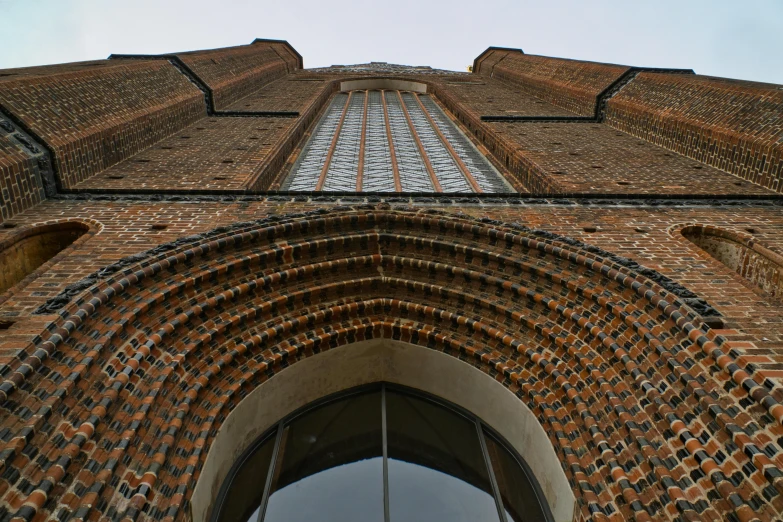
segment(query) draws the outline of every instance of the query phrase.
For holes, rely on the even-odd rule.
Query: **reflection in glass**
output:
[[[262,443],[260,447],[248,456],[234,476],[223,502],[218,522],[256,522],[262,498],[263,492],[274,447],[274,435]]]
[[[499,516],[475,423],[452,411],[425,400],[387,390],[386,400],[388,459],[388,477],[390,516],[392,522],[429,522],[433,521],[466,522],[478,522],[499,521]]]
[[[379,392],[351,396],[327,404],[298,417],[284,428],[264,519],[265,522],[382,522],[384,518],[383,501],[383,479],[381,397]]]
[[[499,491],[505,509],[507,522],[521,522],[546,520],[533,486],[524,470],[513,455],[501,444],[496,441],[492,435],[484,430],[488,453],[495,476]]]
[[[329,399],[281,421],[243,456],[227,481],[218,512],[212,514],[212,522],[537,522],[551,519],[535,481],[521,459],[472,415],[416,393],[380,385],[371,389],[355,390]]]

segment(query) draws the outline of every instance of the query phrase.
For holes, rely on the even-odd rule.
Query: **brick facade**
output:
[[[783,142],[780,138],[783,133],[783,89],[775,85],[700,76],[688,76],[642,73],[607,103],[607,124],[678,153],[713,166],[744,179],[779,192],[783,191]]]
[[[518,50],[491,48],[476,59],[472,74],[385,65],[303,70],[300,56],[285,42],[258,40],[250,45],[207,51],[0,71],[0,108],[14,125],[40,142],[38,157],[0,128],[0,249],[12,248],[35,227],[83,227],[87,232],[0,297],[0,521],[191,520],[189,500],[214,437],[229,412],[249,392],[299,360],[366,338],[390,337],[459,357],[502,383],[533,411],[549,437],[577,500],[576,520],[780,520],[783,504],[783,301],[754,277],[762,268],[772,275],[783,253],[783,203],[779,183],[779,87],[528,55]],[[418,81],[518,191],[503,195],[275,193],[342,80],[379,77]],[[743,258],[737,266],[693,242],[694,229],[741,243]],[[57,193],[44,194],[41,156],[53,160]]]

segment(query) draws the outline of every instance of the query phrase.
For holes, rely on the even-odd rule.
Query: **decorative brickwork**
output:
[[[751,368],[738,365],[727,342],[705,327],[674,297],[624,268],[614,267],[586,252],[530,235],[527,229],[428,212],[392,212],[367,208],[278,217],[231,227],[164,248],[134,268],[111,275],[74,302],[21,359],[9,362],[0,391],[5,406],[4,499],[15,518],[30,520],[41,515],[87,520],[97,505],[109,517],[181,520],[187,514],[187,500],[216,429],[244,394],[300,358],[366,338],[390,337],[456,355],[502,381],[541,418],[577,492],[582,517],[600,519],[686,516],[717,519],[730,514],[745,519],[773,520],[762,495],[780,499],[782,455],[775,440],[783,434],[782,392],[770,382],[754,382]]]
[[[679,153],[736,175],[744,179],[779,192],[783,191],[783,143],[779,138],[783,132],[783,91],[780,86],[719,78],[641,73],[607,103],[607,124]]]
[[[712,226],[688,225],[679,231],[684,237],[698,246],[715,259],[734,271],[763,293],[777,299],[783,299],[783,255],[772,250],[746,232],[755,232],[755,228],[747,228],[741,233],[735,232]]]
[[[274,47],[268,44],[260,43],[247,46],[176,54],[211,90],[216,110],[222,110],[238,100],[256,90],[261,86],[283,76],[289,72],[289,65]]]

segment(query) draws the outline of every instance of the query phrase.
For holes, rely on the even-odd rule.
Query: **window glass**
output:
[[[260,447],[248,456],[235,474],[222,504],[222,508],[220,513],[219,522],[257,522],[261,502],[269,466],[273,453],[275,436],[272,436],[262,443]]]
[[[281,440],[264,522],[380,522],[384,521],[381,398],[380,391],[351,396],[327,404],[298,417],[285,427]]]
[[[488,453],[495,476],[499,491],[506,513],[507,522],[532,522],[545,519],[534,488],[524,470],[513,455],[501,444],[499,444],[485,429],[485,439]]]
[[[461,522],[478,522],[499,521],[499,516],[475,423],[450,410],[426,400],[387,390],[386,399],[388,458],[388,474],[390,517],[392,522],[427,522],[438,521]]]

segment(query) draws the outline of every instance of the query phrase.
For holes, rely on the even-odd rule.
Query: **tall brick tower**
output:
[[[106,60],[0,71],[0,521],[459,520],[470,521],[781,520],[783,506],[783,86],[700,76],[689,70],[652,69],[527,55],[522,50],[491,47],[475,59],[471,73],[377,63],[305,70],[301,55],[287,42],[260,39],[239,47],[153,56],[113,55]]]

